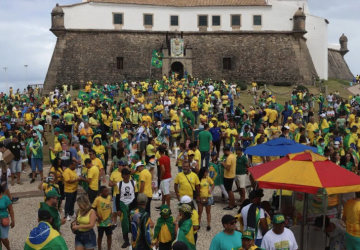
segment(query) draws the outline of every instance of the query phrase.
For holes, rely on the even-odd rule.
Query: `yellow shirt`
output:
[[[85,165],[85,161],[86,159],[90,159],[90,155],[88,154],[82,153],[79,151],[78,153],[81,159],[81,164],[84,165]]]
[[[99,188],[98,184],[99,180],[99,168],[97,166],[93,166],[89,169],[88,170],[88,178],[91,179],[91,180],[89,184],[89,188],[90,188],[95,191],[97,191]]]
[[[148,144],[146,148],[146,154],[149,156],[156,154],[153,152],[154,146],[152,144]]]
[[[144,105],[145,109],[149,111],[151,111],[151,110],[153,106],[151,103],[148,103]]]
[[[25,116],[24,116],[26,124],[32,124],[32,121],[34,117],[33,113],[25,113]]]
[[[139,179],[140,183],[144,182],[145,184],[144,188],[143,193],[147,195],[147,197],[152,198],[153,194],[152,189],[152,176],[150,172],[146,169],[143,169],[140,173]]]
[[[58,183],[60,181],[62,181],[63,177],[62,178],[63,172],[63,171],[61,167],[59,167],[59,171],[56,171],[54,166],[52,166],[50,170],[50,172],[52,172],[56,173]]]
[[[317,123],[311,124],[313,123],[308,123],[306,127],[306,131],[307,129],[309,139],[312,140],[314,137],[314,132],[317,128],[318,130],[318,125]]]
[[[215,185],[214,184],[213,180],[209,177],[207,175],[207,177],[202,179],[200,182],[200,197],[203,198],[211,197],[211,195],[209,191],[211,186]]]
[[[103,169],[103,165],[100,159],[98,158],[94,158],[96,159],[92,160],[92,164],[98,168],[99,170]]]
[[[70,170],[72,169],[69,168],[65,169],[63,175],[64,185],[64,189],[65,193],[72,193],[77,191],[78,186],[78,182],[69,183],[66,181],[70,180],[74,180],[78,178],[78,176],[75,171],[76,170]]]
[[[171,125],[170,129],[171,131],[175,131],[180,130],[180,125],[176,124],[175,126],[173,125]],[[174,138],[178,137],[180,133],[173,133],[170,135]]]
[[[103,123],[107,126],[110,127],[112,120],[112,116],[110,115],[104,114],[102,113],[101,115]]]
[[[106,151],[104,146],[102,145],[98,145],[100,146],[93,145],[92,149],[95,150],[96,154],[100,155],[98,154],[102,155],[102,159],[103,157],[103,153],[104,155]]]
[[[194,226],[199,226],[199,215],[196,209],[193,209],[192,212],[191,220],[194,228]],[[197,230],[192,232],[195,234],[196,232],[197,234]]]
[[[203,105],[203,109],[207,114],[209,111],[210,104],[208,104],[204,102]]]
[[[110,181],[111,181],[116,184],[119,182],[123,180],[121,173],[122,172],[116,171],[112,172],[112,173],[110,177]],[[117,185],[115,185],[113,188],[113,197],[115,197],[118,193],[119,195],[119,190]]]
[[[208,121],[208,119],[207,115],[202,115],[201,113],[200,117],[200,121],[207,123]]]
[[[191,106],[190,107],[192,111],[198,111],[198,104],[197,99],[195,102],[194,99],[191,103]]]
[[[238,134],[236,129],[234,127],[233,129],[229,128],[228,127],[225,132],[227,136],[231,136],[231,135],[235,137],[238,135],[236,134]],[[226,138],[226,144],[230,144],[231,140],[231,138]],[[236,139],[237,138],[232,139],[235,141]]]
[[[142,121],[144,121],[148,122],[148,125],[149,127],[152,122],[152,120],[150,116],[149,115],[146,115],[142,116]]]
[[[163,224],[160,230],[158,237],[159,242],[163,243],[167,243],[172,241],[171,233],[170,232],[167,225],[165,224]],[[172,220],[175,221],[175,219]]]
[[[194,173],[192,172],[189,174],[185,176],[186,175],[182,172],[176,175],[174,183],[179,185],[179,196],[181,197],[185,195],[187,195],[193,198],[193,190],[196,190],[196,185],[199,185],[200,183],[198,176]],[[191,186],[190,184],[191,182]]]
[[[224,177],[230,179],[235,177],[236,169],[236,155],[234,154],[230,154],[226,159],[226,165],[230,165],[230,170],[224,169]]]
[[[199,162],[199,166],[201,167],[202,166],[201,163],[201,153],[197,148],[194,152],[194,160],[198,162]]]
[[[269,117],[269,123],[272,123],[277,119],[278,113],[276,110],[270,110]]]
[[[119,131],[121,127],[122,122],[120,121],[113,121],[112,124],[113,131]]]
[[[110,195],[105,198],[101,196],[96,197],[92,205],[92,208],[94,208],[100,216],[102,219],[100,223],[98,219],[97,225],[103,227],[107,227],[112,225],[112,219],[111,221],[112,211],[111,201],[111,197]]]
[[[226,121],[221,122],[220,120],[218,123],[218,126],[222,129],[222,127],[225,127],[225,129],[228,128],[229,125],[228,124]],[[225,132],[224,131],[224,130],[221,131]]]
[[[348,200],[343,210],[343,214],[346,218],[345,225],[346,223],[346,229],[347,233],[351,235],[356,237],[360,237],[360,215],[359,217],[360,211],[360,201],[358,201],[351,199],[353,200]]]

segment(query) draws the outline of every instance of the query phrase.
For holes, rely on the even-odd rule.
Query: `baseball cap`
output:
[[[61,129],[57,127],[57,128],[54,129],[55,132],[61,132]]]
[[[46,210],[40,209],[42,210],[38,210],[38,218],[41,220],[48,220],[52,218],[50,212]]]
[[[136,154],[131,157],[133,159],[140,160],[140,159],[139,155]]]
[[[190,196],[186,195],[185,195],[181,197],[180,202],[180,203],[184,204],[185,203],[191,203],[192,202],[192,198]]]
[[[230,151],[230,147],[229,146],[225,146],[224,148],[223,146],[223,151]]]
[[[326,115],[324,114],[319,115],[322,117],[326,117]]]
[[[237,146],[236,151],[243,151],[243,148],[239,147],[238,148]]]
[[[158,120],[157,125],[160,125],[161,127],[162,124],[160,120],[159,122]]]
[[[139,162],[134,166],[137,168],[140,166],[144,166],[144,165],[141,161]]]
[[[288,117],[287,120],[292,120],[292,117]]]
[[[272,221],[274,225],[275,224],[280,224],[285,222],[285,218],[284,215],[279,214],[274,216]]]
[[[190,213],[190,214],[192,213],[192,209],[190,205],[186,204],[182,204],[179,208],[179,211],[185,213]]]
[[[127,164],[123,161],[118,161],[118,165],[121,166],[123,166]]]
[[[186,244],[187,243],[185,243],[181,241],[176,241],[172,246],[172,250],[188,250],[188,248]]]
[[[231,215],[224,215],[222,218],[222,224],[227,224],[237,219]]]
[[[261,189],[257,189],[259,190],[254,190],[250,192],[249,197],[250,200],[255,198],[260,197],[260,198],[264,196],[263,190]]]
[[[171,210],[168,206],[164,204],[164,206],[163,204],[160,208],[160,213],[163,215],[171,214]]]
[[[194,155],[194,151],[190,150],[187,152],[188,156],[193,155]]]
[[[53,190],[51,190],[47,192],[46,195],[47,198],[57,197],[61,197],[62,196],[58,194],[57,191]]]
[[[247,239],[254,240],[255,238],[255,234],[253,230],[246,230],[243,232],[242,239],[246,238],[244,239]]]
[[[217,154],[217,152],[213,151],[211,154],[211,156],[216,156]]]
[[[140,204],[144,205],[148,202],[148,198],[146,194],[142,193],[140,193],[137,198],[137,202]]]

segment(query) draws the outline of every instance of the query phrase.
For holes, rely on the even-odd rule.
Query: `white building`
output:
[[[301,7],[306,14],[307,44],[319,77],[326,80],[328,76],[328,62],[327,58],[328,52],[328,20],[311,15],[307,0],[211,0],[207,1],[201,0],[85,0],[81,3],[62,6],[65,13],[65,28],[70,29],[114,29],[137,30],[168,31],[181,31],[192,32],[205,30],[210,31],[231,31],[235,30],[254,31],[291,31],[293,27],[293,14]]]

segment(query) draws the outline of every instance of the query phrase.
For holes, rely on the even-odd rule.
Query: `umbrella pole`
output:
[[[304,233],[305,227],[306,222],[307,224],[307,210],[308,198],[308,194],[306,193],[304,194],[303,207],[303,221],[301,226],[301,230],[300,241],[301,239],[300,246],[300,250],[305,250],[304,243],[304,237],[305,231]],[[307,250],[307,247],[306,248]]]

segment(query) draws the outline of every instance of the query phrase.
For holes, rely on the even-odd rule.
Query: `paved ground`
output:
[[[16,250],[24,249],[23,248],[26,238],[32,228],[37,225],[37,209],[39,204],[43,199],[42,192],[37,189],[37,188],[40,183],[39,176],[35,183],[30,184],[30,180],[27,175],[22,174],[21,178],[24,184],[20,185],[10,186],[10,190],[13,195],[21,197],[19,201],[14,206],[16,222],[15,228],[11,229],[9,233],[9,238],[11,245],[11,249]],[[210,232],[206,232],[206,214],[203,213],[201,225],[202,227],[198,234],[197,250],[208,250],[211,242],[211,240],[216,234],[222,230],[222,226],[220,222],[223,215],[229,213],[227,214],[237,215],[237,209],[230,212],[223,211],[223,207],[228,205],[223,203],[222,204],[220,188],[215,188],[215,197],[216,205],[211,207],[212,221],[211,226],[212,228]],[[70,223],[66,223],[61,229],[62,234],[66,241],[69,249],[75,249],[74,244],[75,238],[70,229]],[[113,237],[113,245],[112,249],[119,249],[123,242],[121,228],[118,227],[114,232]],[[152,218],[155,222],[159,216],[159,212],[155,211],[155,207],[161,205],[161,201],[154,201],[152,204]],[[176,198],[171,200],[171,208],[174,216],[178,216],[177,207],[178,202]],[[175,161],[172,157],[172,174],[174,179],[177,173],[177,168],[175,168]],[[265,193],[266,194],[265,199],[269,199],[272,193],[272,190],[266,190]],[[50,170],[48,165],[43,172],[47,173]],[[105,240],[103,240],[103,249],[107,249]],[[237,193],[234,198],[239,199],[239,195]],[[173,182],[172,180],[171,190],[173,191]]]
[[[348,89],[351,93],[355,95],[360,94],[360,85],[356,85],[354,86],[348,88]]]

